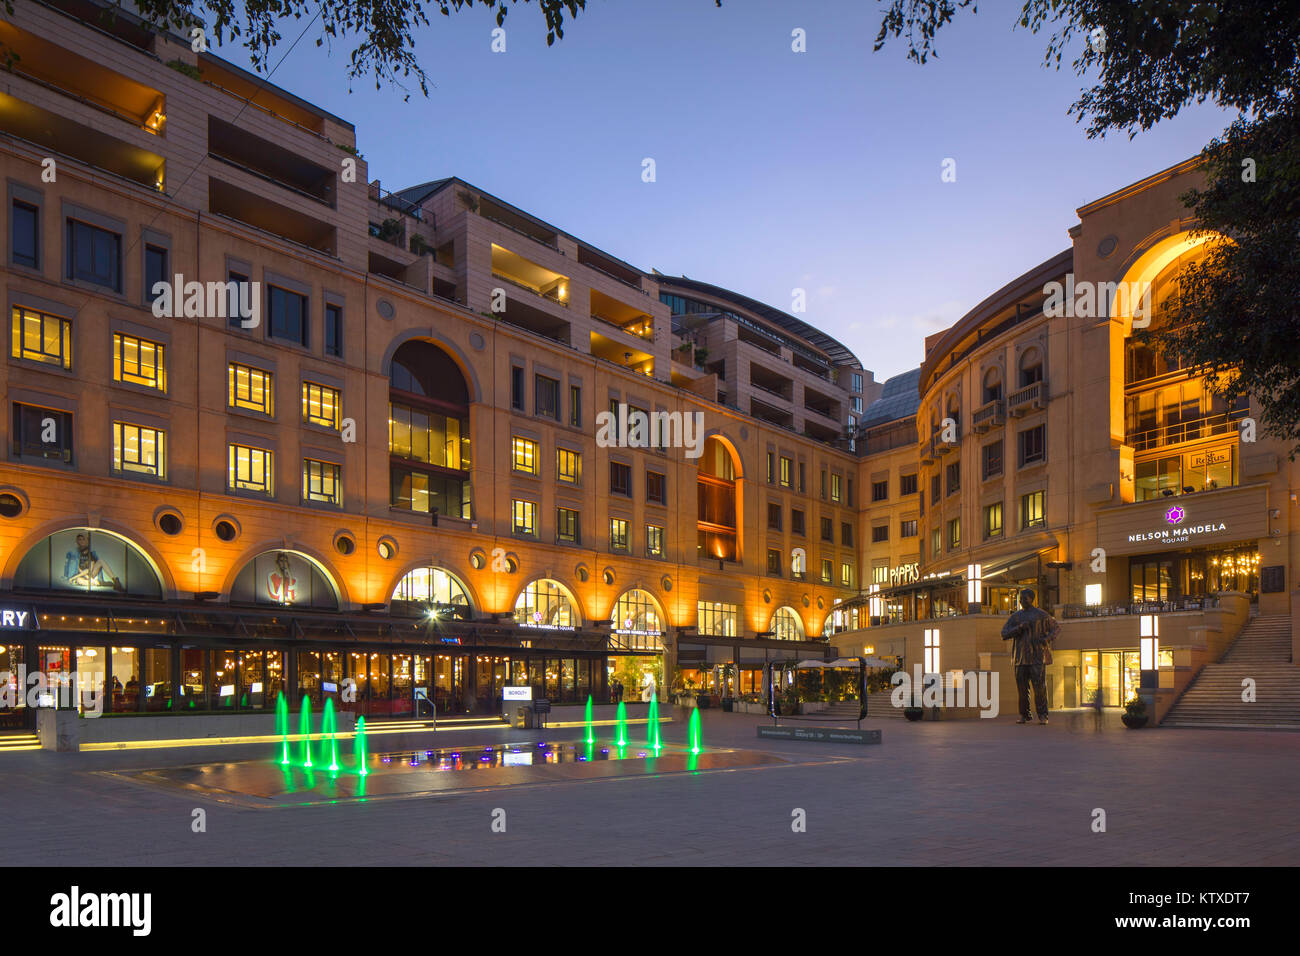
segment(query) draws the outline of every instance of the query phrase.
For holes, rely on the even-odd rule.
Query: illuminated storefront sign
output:
[[[920,577],[919,572],[919,563],[911,563],[893,567],[890,572],[890,585],[896,585],[906,583],[912,583],[918,581]]]

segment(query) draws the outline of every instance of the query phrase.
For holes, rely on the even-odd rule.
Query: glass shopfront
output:
[[[1176,602],[1184,598],[1194,598],[1225,591],[1237,591],[1249,594],[1253,600],[1258,596],[1260,557],[1256,545],[1231,545],[1221,548],[1136,556],[1129,559],[1130,597],[1131,603]]]
[[[1099,695],[1104,707],[1121,707],[1138,694],[1140,678],[1140,659],[1138,651],[1085,651],[1081,653],[1082,671],[1082,702],[1084,706],[1095,706]]]

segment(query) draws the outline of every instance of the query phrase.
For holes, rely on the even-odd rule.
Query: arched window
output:
[[[639,589],[632,589],[625,592],[617,599],[611,613],[612,629],[626,647],[657,651],[663,649],[662,637],[665,630],[664,623],[657,603],[649,592]]]
[[[1041,351],[1036,347],[1030,347],[1022,354],[1019,364],[1019,388],[1027,387],[1043,380],[1043,360]]]
[[[538,579],[527,584],[517,599],[514,611],[515,620],[518,625],[539,628],[574,629],[582,622],[574,600],[564,585],[550,579]]]
[[[15,589],[47,590],[64,590],[103,595],[119,594],[160,600],[162,593],[162,583],[156,570],[144,553],[122,536],[101,529],[71,528],[54,533],[37,543],[25,554],[16,571],[13,584]]]
[[[340,603],[337,589],[327,573],[314,559],[302,553],[288,550],[267,551],[250,560],[239,573],[231,589],[230,599],[232,603],[300,607],[337,610]]]
[[[453,617],[467,621],[472,615],[472,606],[467,592],[458,579],[445,569],[434,567],[415,568],[406,574],[397,584],[391,596],[393,613],[425,613],[432,610],[438,617]]]
[[[697,493],[697,552],[700,557],[730,561],[738,561],[737,548],[738,542],[736,508],[736,477],[738,470],[730,448],[716,437],[710,437],[705,443],[698,467]]]
[[[428,341],[412,340],[399,347],[393,357],[390,372],[389,427],[391,500],[393,507],[424,514],[438,514],[465,519],[471,518],[469,395],[467,384],[458,367],[446,353]]]
[[[1003,399],[1003,387],[1001,370],[995,366],[986,371],[983,381],[983,403],[986,404]]]
[[[777,609],[774,613],[769,628],[776,639],[785,640],[803,640],[805,635],[805,629],[801,618],[795,610],[786,605]]]

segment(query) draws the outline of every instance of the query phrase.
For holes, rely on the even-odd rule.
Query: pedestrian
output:
[[[1012,615],[1002,630],[1003,639],[1012,641],[1012,653],[1018,693],[1019,717],[1017,724],[1026,724],[1030,721],[1029,691],[1032,684],[1035,708],[1040,726],[1048,723],[1048,711],[1045,680],[1046,659],[1050,652],[1050,643],[1059,627],[1050,614],[1034,606],[1035,592],[1026,587],[1020,593],[1021,609]]]

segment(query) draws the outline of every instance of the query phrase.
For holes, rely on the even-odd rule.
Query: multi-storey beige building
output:
[[[448,178],[392,193],[371,181],[350,124],[172,36],[150,34],[125,11],[102,23],[62,3],[26,6],[0,28],[0,39],[20,57],[0,99],[0,160],[7,185],[4,278],[11,319],[5,371],[7,455],[0,467],[0,589],[5,607],[0,672],[37,671],[103,685],[109,712],[266,710],[281,691],[320,703],[354,680],[357,712],[387,714],[497,710],[504,685],[527,684],[552,701],[606,700],[614,680],[631,696],[681,679],[720,694],[761,691],[763,663],[824,655],[827,614],[859,590],[857,460],[848,426],[880,387],[843,346],[792,316],[717,288],[648,274],[461,180]],[[31,720],[21,698],[6,719]]]
[[[1189,161],[1080,208],[1070,248],[1001,288],[949,329],[928,338],[919,380],[915,459],[919,466],[919,580],[858,600],[898,608],[852,639],[931,673],[997,671],[1004,710],[1014,707],[1014,681],[1001,628],[1021,588],[1030,587],[1064,621],[1047,681],[1054,707],[1120,706],[1139,693],[1143,671],[1149,672],[1158,717],[1164,715],[1207,663],[1216,662],[1250,619],[1255,620],[1259,680],[1276,688],[1267,720],[1294,718],[1294,652],[1300,640],[1291,618],[1296,586],[1296,468],[1285,446],[1256,432],[1257,409],[1227,405],[1206,386],[1204,371],[1171,366],[1155,347],[1178,266],[1203,250],[1177,197],[1197,182],[1197,167]],[[863,474],[891,470],[890,454],[867,450]]]

